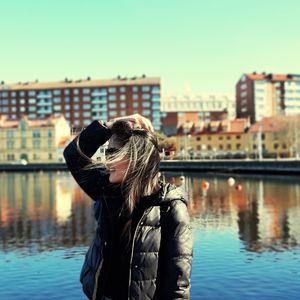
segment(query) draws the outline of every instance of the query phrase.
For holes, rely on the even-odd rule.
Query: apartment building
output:
[[[296,74],[270,74],[254,72],[250,74],[243,74],[236,85],[236,100],[237,118],[245,118],[250,117],[251,123],[255,123],[265,117],[284,115],[288,116],[291,115],[295,115],[300,113],[300,75]]]
[[[72,80],[66,79],[59,82],[29,82],[6,85],[3,81],[0,85],[0,115],[4,115],[13,120],[16,120],[26,114],[30,120],[37,120],[52,116],[57,117],[63,114],[72,128],[79,129],[86,126],[93,120],[108,120],[112,118],[135,113],[140,113],[151,120],[156,130],[160,130],[161,125],[160,104],[160,77],[147,77],[144,75],[140,77],[125,78],[118,76],[117,78],[109,80],[93,80],[89,77],[84,80]]]
[[[299,158],[300,150],[300,114],[295,116],[288,116],[266,117],[252,125],[248,131],[249,151],[251,157],[260,158],[268,157],[275,158],[292,157]]]
[[[63,162],[63,151],[70,138],[70,126],[63,116],[57,117],[50,117],[45,119],[35,120],[31,120],[24,116],[19,120],[8,120],[6,116],[0,116],[0,163],[25,162],[37,163],[56,162]]]
[[[164,132],[168,135],[176,134],[177,128],[180,124],[189,121],[196,122],[201,121],[208,122],[217,120],[232,119],[236,118],[235,101],[234,96],[229,94],[198,94],[194,95],[188,94],[190,95],[167,95],[162,97],[161,105],[162,117],[162,127]]]
[[[214,158],[237,157],[246,157],[245,149],[248,147],[248,138],[245,132],[250,125],[248,119],[237,119],[233,120],[229,120],[193,123],[194,122],[186,122],[178,127],[176,148],[177,156],[184,158]]]

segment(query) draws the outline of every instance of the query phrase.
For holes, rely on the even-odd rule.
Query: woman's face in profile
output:
[[[121,160],[116,162],[111,163],[107,163],[107,167],[110,175],[109,178],[110,183],[121,183],[123,180],[125,174],[128,167],[128,160],[124,159]],[[115,141],[114,134],[109,141],[108,147],[106,152],[108,156],[114,154],[120,147],[120,145]]]

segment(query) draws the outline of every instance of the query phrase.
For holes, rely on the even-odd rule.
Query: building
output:
[[[264,73],[258,74],[256,72],[249,74],[243,74],[236,85],[236,100],[237,118],[245,118],[250,117],[251,123],[255,123],[265,117],[284,115],[294,115],[300,113],[300,75],[294,74],[268,74]]]
[[[249,126],[249,121],[246,119],[237,119],[233,120],[229,120],[193,123],[194,122],[187,122],[180,125],[178,129],[176,149],[177,155],[180,158],[233,158],[246,157],[247,154],[245,150],[248,146],[248,137],[245,133]]]
[[[161,105],[162,117],[162,130],[168,135],[175,135],[177,130],[178,125],[187,121],[197,122],[200,121],[208,122],[217,120],[232,119],[236,118],[235,103],[235,99],[232,95],[226,94],[201,94],[197,95],[190,95],[166,96],[162,97]]]
[[[295,116],[281,116],[264,118],[251,126],[248,132],[249,138],[249,153],[252,158],[271,158],[294,157],[298,158],[300,151],[300,115]]]
[[[63,150],[70,139],[70,127],[64,117],[50,117],[46,119],[34,120],[29,120],[25,115],[19,120],[8,120],[6,116],[0,116],[0,163],[26,162],[35,163],[63,162]]]
[[[144,75],[141,77],[123,78],[119,76],[117,78],[109,80],[91,80],[89,77],[85,80],[68,80],[67,77],[64,81],[56,82],[31,82],[12,84],[7,85],[2,82],[0,86],[0,114],[7,116],[9,119],[16,120],[23,115],[27,115],[29,119],[42,119],[51,116],[57,117],[63,114],[72,128],[80,128],[84,127],[94,120],[107,120],[117,117],[135,113],[140,113],[151,120],[155,129],[160,130],[161,123],[160,108],[160,77],[147,77]]]

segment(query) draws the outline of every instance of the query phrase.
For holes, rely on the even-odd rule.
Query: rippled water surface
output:
[[[228,175],[188,174],[175,174],[165,173],[165,180],[181,186],[189,200],[189,210],[192,222],[194,241],[194,251],[191,299],[300,299],[300,182],[298,177],[262,177],[236,176],[234,186],[228,186]],[[79,275],[85,252],[92,238],[95,226],[91,210],[91,201],[80,189],[68,173],[0,173],[0,273],[0,299],[8,300],[27,299],[86,299],[81,290]]]

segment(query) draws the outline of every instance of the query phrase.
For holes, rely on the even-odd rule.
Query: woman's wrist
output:
[[[113,120],[106,121],[106,122],[101,120],[97,121],[103,126],[104,126],[109,129],[111,129],[112,126],[114,122]]]

